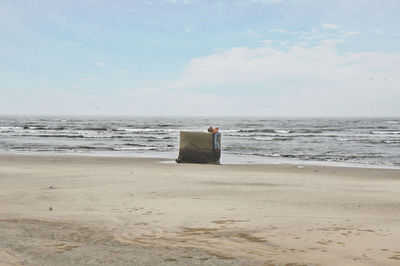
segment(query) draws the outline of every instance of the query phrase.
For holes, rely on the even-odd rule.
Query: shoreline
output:
[[[56,264],[171,265],[282,265],[289,263],[316,265],[397,265],[400,259],[400,229],[398,225],[400,220],[400,170],[319,166],[273,165],[239,164],[211,165],[161,163],[164,158],[131,158],[123,157],[0,155],[0,206],[0,263],[19,265],[28,264],[52,265]]]
[[[390,165],[377,165],[373,164],[351,163],[343,162],[321,161],[306,160],[282,158],[273,158],[257,156],[251,156],[231,154],[221,154],[221,165],[275,165],[302,166],[310,166],[348,168],[355,168],[400,170],[400,166]],[[120,152],[113,154],[108,152],[86,153],[78,152],[74,153],[52,152],[0,152],[0,156],[36,156],[47,157],[51,156],[64,157],[62,156],[70,157],[100,157],[142,159],[160,159],[170,163],[175,163],[175,159],[178,157],[178,153],[171,153],[159,152],[151,153],[147,152],[141,153],[124,153]]]
[[[0,154],[0,162],[3,160],[12,162],[15,159],[22,159],[26,161],[32,161],[30,163],[54,161],[64,161],[72,163],[94,163],[105,162],[112,165],[119,164],[126,166],[127,163],[131,163],[135,166],[142,165],[146,167],[150,165],[165,165],[168,167],[180,167],[195,168],[198,170],[213,168],[217,171],[224,171],[225,169],[247,171],[252,172],[263,171],[295,173],[303,172],[306,173],[318,173],[321,171],[327,174],[353,174],[367,178],[378,175],[382,173],[386,174],[389,173],[390,178],[398,177],[400,181],[400,168],[372,167],[343,165],[332,165],[299,163],[222,163],[218,165],[212,164],[180,163],[176,163],[174,159],[162,157],[146,157],[116,156],[108,156],[108,154],[99,155],[89,154],[13,154]],[[381,178],[387,178],[385,176]]]

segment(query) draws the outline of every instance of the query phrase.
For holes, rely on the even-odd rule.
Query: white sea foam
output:
[[[228,133],[232,133],[239,132],[239,130],[220,130],[220,132],[224,134]]]
[[[274,130],[275,133],[282,134],[287,134],[291,132],[290,130]]]
[[[393,144],[400,143],[400,140],[384,140],[383,142],[387,144]]]
[[[177,132],[180,130],[178,129],[169,129],[151,128],[117,128],[118,131],[135,132],[147,132],[145,133],[152,132]]]
[[[371,131],[372,134],[385,135],[396,135],[400,134],[400,131]]]
[[[252,139],[263,141],[271,141],[275,139],[272,137],[255,137]]]
[[[154,147],[114,147],[113,150],[118,151],[137,151],[144,150],[142,151],[147,150],[156,150],[156,148]]]
[[[1,125],[0,130],[3,131],[18,130],[23,129],[22,127],[18,127],[17,125],[17,127],[13,126],[2,126]]]

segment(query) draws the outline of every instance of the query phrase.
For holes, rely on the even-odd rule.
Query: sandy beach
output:
[[[0,265],[179,265],[400,265],[400,170],[300,165],[203,165],[164,163],[165,159],[122,158],[112,157],[77,156],[0,155]]]

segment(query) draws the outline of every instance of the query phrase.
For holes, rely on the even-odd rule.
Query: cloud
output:
[[[252,36],[256,36],[257,34],[253,29],[249,29],[243,34],[245,35]]]
[[[84,43],[76,42],[60,42],[58,43],[57,44],[57,45],[65,47],[73,47],[82,46],[83,44]]]
[[[287,33],[290,31],[283,29],[272,29],[267,31],[270,32],[283,33]]]
[[[176,4],[182,4],[187,5],[193,3],[189,0],[163,0],[166,2]]]
[[[254,3],[278,3],[286,1],[284,0],[249,0],[249,2]]]
[[[237,47],[229,50],[203,57],[193,59],[185,70],[183,76],[173,86],[183,88],[188,88],[206,86],[241,86],[253,84],[262,84],[266,85],[271,84],[272,80],[279,81],[285,77],[298,78],[317,78],[314,73],[321,73],[321,67],[327,68],[326,64],[331,67],[325,60],[333,55],[332,46],[341,41],[332,39],[320,42],[317,47],[311,48],[305,48],[301,45],[293,46],[286,52],[275,49],[270,46],[272,42],[269,40],[264,41],[265,45],[254,49],[243,47]],[[336,60],[342,58],[333,57]],[[331,52],[330,54],[325,51]]]
[[[380,30],[373,30],[372,33],[377,34],[383,34],[384,32]]]
[[[147,87],[143,87],[141,88],[137,88],[128,90],[124,90],[122,93],[123,95],[134,96],[151,96],[160,95],[165,93],[165,90],[159,88]]]
[[[346,32],[342,35],[345,37],[347,37],[359,34],[359,32],[351,31],[347,31],[349,32]]]
[[[124,97],[121,103],[123,107],[128,102],[130,111],[136,114],[159,115],[214,115],[227,114],[226,110],[232,110],[227,101],[224,97],[207,93],[197,93],[181,91],[174,91],[163,88],[147,87],[124,90],[120,95]]]
[[[309,31],[294,31],[286,29],[279,28],[273,29],[268,29],[268,33],[286,34],[294,36],[298,36],[301,38],[308,40],[320,40],[324,39],[341,37],[344,38],[359,34],[359,32],[353,31],[349,31],[345,29],[341,28],[337,25],[331,24],[321,24],[314,27]]]
[[[336,31],[321,32],[317,30],[314,30],[310,32],[302,32],[301,34],[301,38],[311,41],[312,40],[318,40],[320,41],[324,39],[335,38],[345,38],[360,34],[359,32],[354,31],[350,31],[343,29],[342,30]]]
[[[322,23],[322,27],[325,29],[338,29],[339,27],[338,25],[327,23],[323,24]]]
[[[103,62],[95,62],[94,64],[100,67],[104,67],[105,65],[105,63]]]
[[[120,69],[116,71],[117,73],[124,74],[128,74],[129,72],[128,71],[123,69]]]
[[[331,52],[329,51],[334,51],[334,48],[339,44],[345,43],[345,40],[343,39],[337,39],[334,38],[330,39],[320,40],[319,45],[318,45],[315,47],[321,50]]]
[[[185,69],[180,79],[168,86],[186,91],[213,91],[219,95],[224,95],[239,105],[246,101],[250,104],[243,112],[249,111],[260,114],[285,115],[392,115],[400,113],[400,107],[397,102],[400,98],[400,91],[398,87],[400,83],[400,54],[376,53],[339,53],[335,46],[346,41],[339,39],[325,39],[311,46],[293,44],[282,50],[271,47],[271,41],[265,41],[264,45],[256,48],[238,47],[206,56],[193,59]],[[241,95],[235,98],[231,95]]]

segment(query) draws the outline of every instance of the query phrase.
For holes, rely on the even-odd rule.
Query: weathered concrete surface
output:
[[[204,132],[198,132],[180,131],[180,141],[179,156],[176,161],[179,163],[194,163],[215,164],[219,164],[220,162],[221,149],[214,150],[213,135],[212,133]],[[219,139],[219,147],[221,147],[221,136]]]

